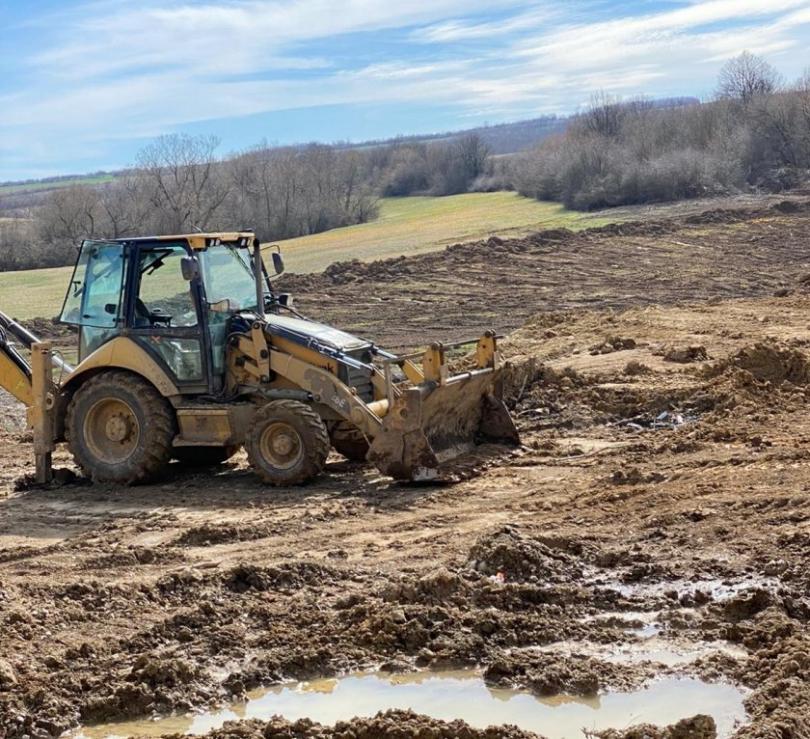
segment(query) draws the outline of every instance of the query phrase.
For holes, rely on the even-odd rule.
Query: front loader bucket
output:
[[[451,378],[444,383],[427,382],[405,390],[384,418],[381,431],[373,441],[367,459],[378,467],[382,473],[400,480],[428,481],[442,479],[442,466],[454,459],[473,450],[479,444],[487,442],[514,445],[519,444],[518,432],[501,398],[498,383],[498,370],[484,369]]]

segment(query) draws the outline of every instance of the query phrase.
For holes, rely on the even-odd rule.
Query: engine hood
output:
[[[290,339],[302,344],[307,344],[310,339],[334,349],[345,352],[350,352],[369,347],[371,343],[335,328],[319,323],[289,316],[271,314],[266,316],[267,327],[270,334]]]

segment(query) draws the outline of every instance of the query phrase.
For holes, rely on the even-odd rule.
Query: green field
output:
[[[453,243],[477,240],[493,235],[517,236],[543,229],[563,227],[574,229],[603,225],[613,220],[601,214],[586,214],[567,210],[557,203],[538,202],[509,192],[467,194],[442,198],[420,197],[393,198],[381,200],[379,218],[372,222],[280,242],[287,268],[291,272],[318,272],[333,262],[351,259],[370,260],[435,251]],[[70,267],[0,273],[0,310],[22,319],[40,316],[52,317],[59,311],[70,274]]]
[[[74,178],[70,178],[55,180],[45,180],[28,183],[13,183],[0,185],[0,196],[19,193],[58,189],[68,187],[74,185],[97,185],[112,181],[113,175],[98,175],[96,176],[79,176]]]
[[[454,243],[472,241],[495,235],[517,236],[544,229],[563,227],[574,229],[603,225],[612,219],[568,210],[558,203],[540,202],[508,192],[466,194],[446,197],[408,197],[382,199],[379,217],[371,222],[279,242],[289,270],[299,272],[318,272],[333,262],[357,259],[366,261],[434,251]]]

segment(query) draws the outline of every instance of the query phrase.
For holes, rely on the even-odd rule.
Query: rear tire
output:
[[[176,460],[182,465],[189,467],[203,467],[221,464],[233,457],[238,451],[240,447],[235,445],[222,447],[175,447],[172,451],[172,458]]]
[[[330,446],[328,433],[320,416],[309,406],[301,402],[289,400],[277,400],[267,404],[257,412],[245,445],[250,464],[265,483],[278,486],[303,484],[318,476],[324,469]]]
[[[104,483],[135,484],[153,479],[165,470],[172,453],[172,441],[176,432],[176,419],[170,404],[147,381],[131,373],[111,370],[93,376],[79,388],[69,403],[66,419],[66,440],[77,464],[92,481]]]

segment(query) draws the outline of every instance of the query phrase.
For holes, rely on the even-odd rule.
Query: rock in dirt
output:
[[[611,337],[607,337],[604,341],[589,348],[590,355],[599,355],[611,353],[619,351],[635,349],[637,344],[635,340],[631,338],[627,338],[616,336]]]
[[[7,660],[0,659],[0,690],[9,690],[17,684],[17,678],[15,670]]]
[[[707,349],[701,345],[691,345],[686,347],[670,347],[666,349],[663,355],[664,361],[676,363],[689,363],[706,360],[708,357]]]

